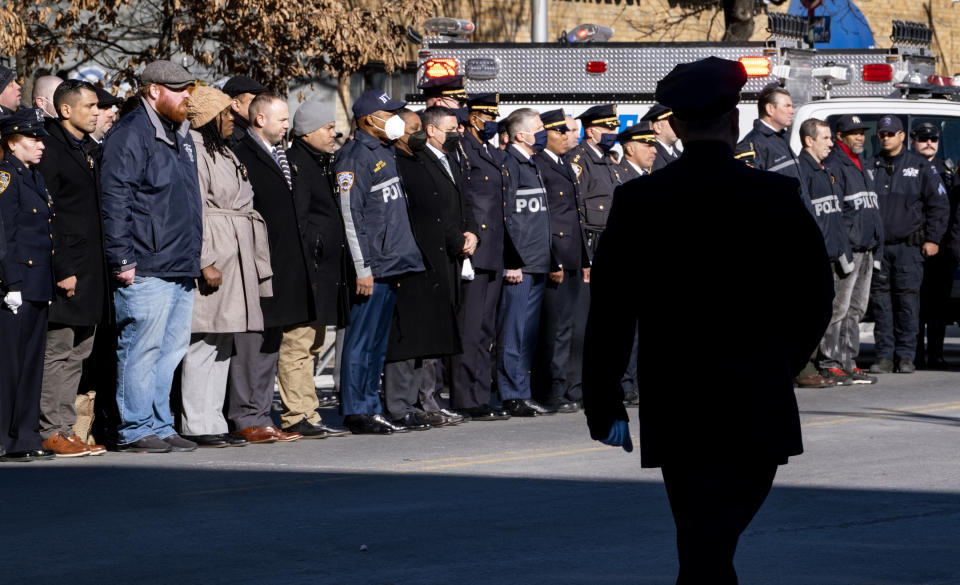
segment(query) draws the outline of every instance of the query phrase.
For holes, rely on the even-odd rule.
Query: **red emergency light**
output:
[[[744,67],[749,78],[750,77],[762,77],[769,76],[771,72],[770,58],[759,56],[746,56],[740,58],[739,61]]]
[[[434,78],[452,76],[457,75],[458,64],[456,59],[448,58],[434,58],[425,62],[424,67],[424,74],[426,78]]]
[[[593,74],[601,74],[606,72],[607,68],[606,62],[602,61],[592,61],[587,63],[587,72]]]
[[[952,77],[936,75],[930,75],[927,79],[927,83],[931,85],[942,86],[955,86],[954,80]]]
[[[867,64],[863,66],[862,75],[864,82],[891,82],[893,75],[893,70],[891,65],[887,64]]]

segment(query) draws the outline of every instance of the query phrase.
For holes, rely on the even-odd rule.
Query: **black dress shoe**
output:
[[[537,402],[531,399],[510,399],[503,402],[503,407],[511,416],[520,417],[534,417],[538,416],[551,415],[557,413],[556,409],[552,409],[544,406]]]
[[[230,446],[225,434],[207,434],[205,435],[181,435],[183,438],[196,443],[198,447],[205,448],[221,448]]]
[[[411,431],[419,431],[428,430],[432,427],[416,412],[409,412],[404,417],[391,421],[394,426],[405,428]]]
[[[464,409],[473,421],[485,421],[506,420],[510,418],[510,414],[506,411],[501,409],[494,409],[487,405],[477,407],[468,409]]]
[[[463,412],[455,412],[449,409],[440,409],[439,413],[445,416],[451,422],[447,424],[458,424],[462,422],[468,422],[472,419],[469,415]]]
[[[50,460],[55,458],[56,454],[54,451],[42,449],[33,449],[35,450],[30,450],[14,452],[8,452],[0,456],[0,461],[9,462],[27,462],[43,460]]]
[[[319,392],[318,397],[319,407],[325,408],[337,405],[339,403],[339,399],[337,394],[332,392]]]
[[[419,414],[421,420],[432,427],[442,427],[453,423],[449,422],[446,416],[439,412],[423,412]]]
[[[347,415],[344,419],[344,424],[349,431],[354,434],[378,434],[385,435],[397,432],[396,427],[387,421],[380,415]]]
[[[303,419],[294,424],[283,428],[283,431],[289,433],[299,433],[306,439],[323,439],[329,436],[322,424],[316,423],[311,423],[305,419]]]
[[[248,445],[249,441],[242,437],[234,435],[230,433],[224,433],[222,436],[229,446],[234,447],[243,447]]]
[[[557,413],[574,413],[579,411],[580,409],[579,403],[567,400],[563,398],[556,398],[548,401],[545,405],[549,408],[553,408]]]

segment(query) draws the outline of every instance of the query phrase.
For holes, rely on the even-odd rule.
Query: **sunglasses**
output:
[[[916,138],[916,142],[927,142],[938,143],[941,138],[937,135],[926,134],[922,135],[918,135]]]
[[[879,138],[888,138],[892,137],[896,135],[897,134],[893,132],[881,131],[877,133],[877,134]]]

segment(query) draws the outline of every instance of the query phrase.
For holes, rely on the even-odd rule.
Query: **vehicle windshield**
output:
[[[906,130],[907,137],[904,143],[908,150],[912,150],[909,135],[911,130],[921,124],[927,122],[939,128],[941,138],[937,152],[937,157],[949,162],[950,168],[955,167],[960,158],[960,117],[942,116],[917,116],[906,114],[900,114],[899,117]],[[864,114],[859,116],[866,127],[865,133],[866,137],[865,148],[862,158],[868,158],[877,154],[880,150],[879,143],[876,133],[877,123],[884,114]],[[840,115],[828,116],[827,120],[835,136],[837,122]]]

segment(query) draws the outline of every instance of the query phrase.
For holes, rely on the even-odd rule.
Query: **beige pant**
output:
[[[321,417],[316,411],[319,405],[314,382],[314,358],[321,353],[325,336],[325,326],[312,324],[287,327],[285,326],[279,351],[278,370],[278,381],[279,391],[284,410],[280,420],[283,427],[288,427],[305,419],[311,423],[321,423]]]

